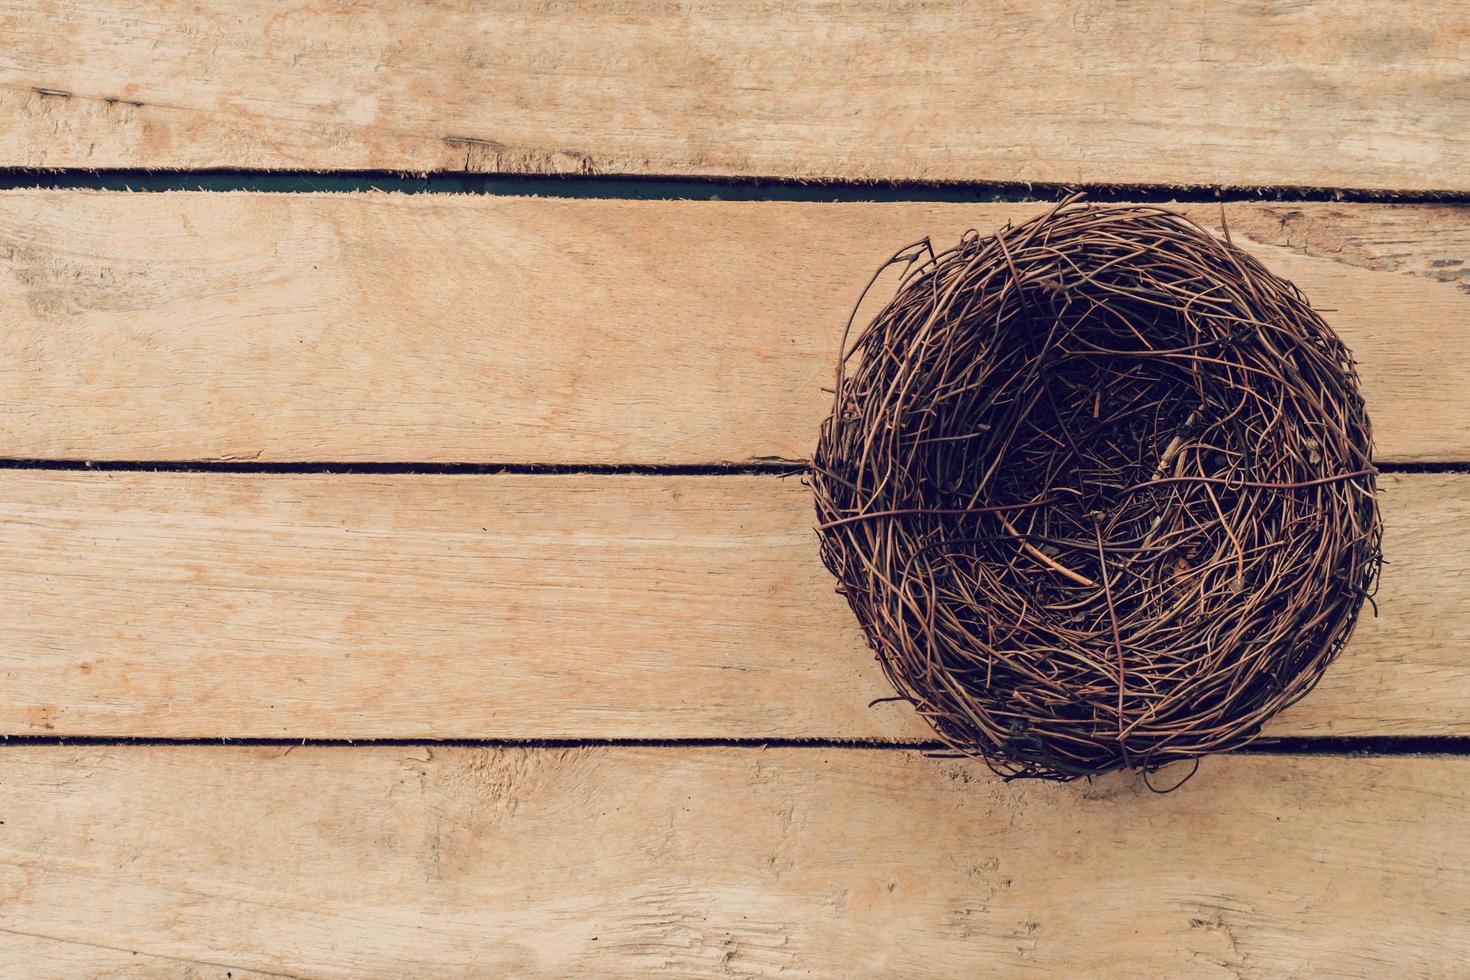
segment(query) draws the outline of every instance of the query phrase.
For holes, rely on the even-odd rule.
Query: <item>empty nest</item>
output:
[[[1370,427],[1350,353],[1293,284],[1274,275],[1246,252],[1170,210],[1144,206],[1097,207],[1073,199],[1032,220],[987,237],[969,231],[955,247],[936,253],[927,240],[903,250],[878,271],[899,267],[896,294],[839,356],[833,411],[824,423],[811,468],[822,553],[891,682],[954,752],[981,758],[1006,777],[1074,778],[1121,768],[1144,770],[1241,746],[1257,736],[1270,718],[1311,691],[1345,642],[1382,561]]]

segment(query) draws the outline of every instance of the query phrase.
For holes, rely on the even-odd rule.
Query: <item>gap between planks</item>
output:
[[[0,168],[0,190],[52,190],[156,192],[347,193],[443,194],[604,200],[847,203],[1052,203],[1079,192],[1094,203],[1212,204],[1229,203],[1329,203],[1470,204],[1470,191],[1427,191],[1279,185],[1238,186],[1207,184],[1071,183],[980,181],[894,181],[800,180],[785,178],[653,177],[565,175],[549,176],[439,171],[417,174],[394,171],[341,171],[218,169],[159,170],[106,168],[84,169]]]
[[[939,742],[931,740],[836,738],[616,738],[358,738],[354,739],[227,737],[201,738],[132,737],[0,734],[0,749],[44,746],[276,748],[308,747],[325,748],[398,748],[413,747],[492,750],[519,749],[634,748],[671,750],[714,749],[766,751],[771,749],[900,752],[917,752],[935,758],[960,758]],[[1234,754],[1280,756],[1350,756],[1355,757],[1470,756],[1470,736],[1305,736],[1301,737],[1266,737],[1230,752]]]

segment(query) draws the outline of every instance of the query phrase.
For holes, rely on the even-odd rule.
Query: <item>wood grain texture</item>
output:
[[[420,738],[926,738],[929,732],[905,704],[867,704],[891,693],[817,553],[809,493],[794,480],[758,477],[232,475],[11,471],[0,480],[0,617],[8,629],[0,657],[0,733],[161,737]],[[1470,476],[1424,475],[1384,479],[1388,558],[1376,618],[1366,615],[1343,657],[1311,696],[1281,716],[1269,730],[1276,735],[1470,735],[1470,555],[1457,543],[1470,535]]]
[[[1,749],[0,970],[28,977],[35,944],[139,951],[157,975],[224,977],[225,970],[294,977],[837,976],[1337,977],[1458,975],[1470,952],[1463,912],[1470,903],[1470,759],[1213,758],[1176,794],[1158,797],[1127,776],[1065,786],[1003,784],[978,765],[938,761],[903,752],[763,750],[122,747]],[[113,976],[101,967],[71,976]]]
[[[245,970],[234,964],[221,964],[193,959],[152,955],[130,948],[106,945],[106,937],[96,941],[63,939],[49,934],[30,934],[9,929],[0,921],[0,968],[32,980],[155,980],[266,980],[284,975],[279,972],[261,972]],[[100,897],[94,894],[89,898],[95,901]]]
[[[26,191],[0,194],[0,456],[138,460],[205,459],[693,464],[807,456],[826,410],[836,351],[850,306],[881,259],[925,234],[952,243],[968,228],[989,229],[1036,214],[1047,205],[830,204],[600,201],[392,195],[147,194]],[[1234,204],[1224,208],[1233,235],[1314,299],[1358,356],[1382,460],[1470,460],[1470,209],[1448,206]],[[1195,205],[1188,213],[1218,229],[1220,209]]]
[[[1465,124],[1470,13],[1456,0],[1425,0],[1407,17],[1393,0],[1353,0],[1220,4],[1209,0],[1119,5],[1072,0],[975,4],[959,0],[845,4],[823,0],[552,3],[540,0],[331,3],[283,0],[242,5],[223,0],[10,0],[0,5],[0,165],[44,167],[218,167],[771,176],[810,178],[1311,185],[1470,190],[1470,139]]]

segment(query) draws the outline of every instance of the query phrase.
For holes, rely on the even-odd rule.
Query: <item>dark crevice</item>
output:
[[[940,742],[923,740],[895,741],[872,739],[776,738],[603,738],[599,737],[527,738],[371,738],[355,739],[333,738],[198,738],[23,735],[0,735],[0,745],[145,746],[318,747],[384,747],[519,748],[552,749],[587,747],[654,748],[730,748],[734,749],[809,748],[924,751],[940,751],[944,748]]]
[[[379,475],[504,475],[509,474],[564,475],[726,476],[737,475],[796,476],[806,472],[806,461],[770,457],[741,462],[723,462],[700,464],[528,463],[357,462],[323,461],[282,462],[251,460],[182,460],[144,461],[17,458],[0,458],[0,470],[39,470],[117,472]],[[1378,463],[1379,472],[1386,474],[1470,474],[1470,463],[1458,462]]]
[[[1399,463],[1383,463],[1377,464],[1380,472],[1388,474],[1465,474],[1470,473],[1470,463],[1462,462],[1401,462]]]
[[[1298,737],[1263,738],[1238,751],[1245,754],[1320,756],[1327,755],[1381,756],[1426,755],[1470,755],[1470,736],[1357,736],[1341,737],[1319,736],[1297,736]]]
[[[249,474],[420,475],[495,475],[518,474],[549,475],[632,475],[665,476],[797,475],[805,471],[805,462],[773,459],[734,463],[690,464],[594,464],[381,462],[369,463],[339,462],[277,462],[218,460],[186,461],[100,461],[65,459],[0,459],[0,469],[112,472],[228,473]]]
[[[681,200],[977,203],[1054,201],[1078,191],[1099,202],[1200,203],[1278,201],[1433,203],[1470,204],[1470,192],[1433,190],[1383,190],[1271,185],[1254,186],[994,181],[939,182],[881,182],[763,178],[511,175],[456,172],[417,174],[378,170],[329,172],[222,169],[177,170],[0,168],[0,189],[78,189],[132,191],[245,191],[303,193],[373,191],[622,200]]]
[[[944,744],[933,740],[907,740],[816,738],[468,738],[447,739],[417,738],[195,738],[38,735],[0,735],[0,746],[80,746],[351,747],[514,748],[551,749],[593,747],[637,748],[814,749],[841,750],[905,751],[947,754]],[[1263,739],[1233,753],[1242,755],[1351,756],[1470,755],[1470,736],[1383,736],[1321,737],[1310,736]]]

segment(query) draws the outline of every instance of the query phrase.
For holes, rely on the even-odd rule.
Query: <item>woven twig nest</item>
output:
[[[1005,775],[1068,779],[1124,767],[1144,770],[1244,745],[1277,713],[1309,692],[1342,647],[1376,578],[1381,556],[1370,426],[1349,352],[1294,286],[1224,239],[1163,208],[1072,203],[986,238],[972,232],[943,253],[922,241],[888,262],[904,267],[895,296],[840,355],[833,412],[823,425],[811,472],[823,555],[891,682],[952,750],[981,758]]]

